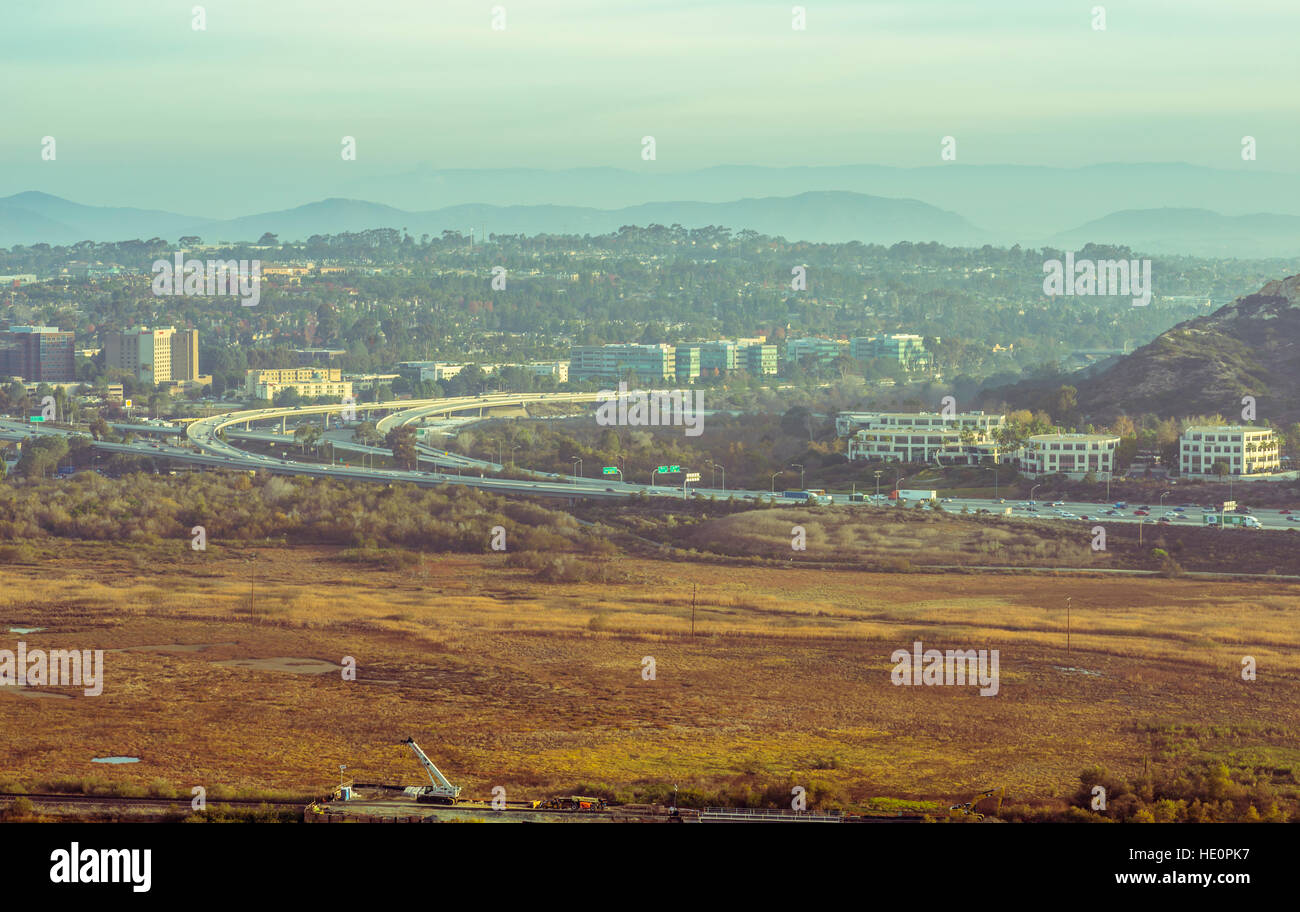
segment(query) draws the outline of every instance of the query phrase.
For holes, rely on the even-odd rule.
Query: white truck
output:
[[[937,490],[923,490],[899,489],[891,492],[890,498],[898,502],[908,501],[931,501],[939,499]]]

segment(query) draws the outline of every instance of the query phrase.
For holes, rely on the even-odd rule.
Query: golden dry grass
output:
[[[1102,763],[1123,775],[1159,753],[1151,735],[1185,724],[1181,751],[1295,770],[1300,694],[1300,587],[1284,583],[1211,583],[1182,580],[868,573],[802,569],[747,569],[623,559],[627,583],[550,585],[503,566],[500,557],[430,556],[404,571],[365,569],[339,562],[327,548],[260,548],[252,608],[245,556],[214,545],[203,555],[164,548],[142,561],[139,547],[62,544],[31,565],[0,567],[0,647],[15,647],[9,625],[49,627],[22,637],[30,647],[126,649],[107,654],[104,695],[55,701],[0,692],[0,784],[92,777],[139,784],[165,778],[186,792],[191,785],[320,790],[344,763],[359,780],[419,782],[419,771],[398,740],[412,734],[467,793],[484,795],[498,783],[519,798],[595,783],[767,784],[816,778],[858,802],[874,796],[945,799],[1003,783],[1017,800],[1069,794],[1082,768]],[[981,698],[973,688],[893,687],[889,654],[916,639],[928,647],[1000,649],[1001,693]],[[231,666],[227,660],[286,658],[339,662],[354,656],[359,679]],[[1238,672],[1244,654],[1258,659],[1260,680],[1244,683]],[[139,764],[102,768],[92,756],[140,756]],[[695,638],[690,637],[692,586],[699,587]],[[1071,597],[1071,655],[1066,650],[1066,596]],[[656,680],[641,678],[646,655],[656,660]]]

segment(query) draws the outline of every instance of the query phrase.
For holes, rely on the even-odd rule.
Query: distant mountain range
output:
[[[1300,256],[1300,178],[1171,166],[1096,166],[1091,192],[1081,187],[1077,174],[1092,169],[962,168],[881,169],[872,167],[792,169],[725,168],[658,176],[607,169],[549,172],[521,170],[414,173],[401,178],[410,182],[409,199],[462,198],[479,191],[484,199],[416,211],[361,199],[331,198],[295,207],[221,220],[149,209],[87,206],[45,193],[29,191],[0,199],[0,246],[108,241],[196,235],[208,242],[255,240],[268,230],[288,242],[314,235],[382,228],[404,229],[415,236],[473,229],[501,234],[608,233],[625,225],[678,224],[688,227],[715,225],[812,242],[936,242],[952,246],[1011,245],[1080,249],[1088,243],[1125,245],[1140,253],[1261,258]],[[1131,208],[1101,213],[1090,221],[1037,232],[1007,228],[1007,207],[1023,210],[1035,187],[1059,221],[1079,219],[1116,195],[1115,186],[1130,188],[1134,202],[1175,196],[1222,199],[1222,185],[1239,187],[1245,195],[1228,205],[1234,208],[1276,191],[1267,201],[1275,208],[1297,211],[1226,215],[1204,208]],[[702,195],[608,207],[530,202],[546,188],[551,196],[622,199],[636,192],[657,193],[669,186]],[[864,193],[854,189],[817,189],[777,196],[800,175],[811,185],[836,180],[924,191],[904,197]],[[753,187],[770,177],[769,193],[725,200],[710,199],[729,187]],[[1034,224],[1046,217],[1041,205],[1030,207]],[[394,193],[384,181],[372,182],[375,193]],[[1216,177],[1195,195],[1189,185]],[[1006,205],[996,205],[991,196],[1002,191]],[[501,198],[521,200],[517,205],[499,204]]]
[[[1078,249],[1088,243],[1122,243],[1136,250],[1153,254],[1178,254],[1212,257],[1229,255],[1260,257],[1294,257],[1300,254],[1300,216],[1263,213],[1228,217],[1205,209],[1162,208],[1147,210],[1130,210],[1118,212],[1053,237],[1052,242],[1056,247]]]
[[[985,243],[990,237],[956,214],[913,200],[884,198],[844,192],[811,192],[793,196],[719,202],[656,202],[609,210],[572,206],[525,206],[461,205],[418,213],[360,200],[330,199],[290,209],[219,221],[144,210],[88,207],[46,194],[26,192],[0,200],[0,247],[40,242],[65,244],[85,240],[120,240],[158,236],[172,240],[184,235],[197,235],[209,242],[255,240],[268,231],[285,241],[306,239],[310,236],[380,228],[404,229],[415,236],[484,227],[495,234],[548,233],[604,234],[626,225],[679,224],[689,228],[717,225],[783,236],[791,240],[838,241],[891,244],[901,240],[932,241],[957,246]]]
[[[1088,376],[1077,375],[1071,381],[1078,391],[1078,401],[1087,418],[1095,423],[1108,423],[1120,414],[1136,415],[1148,413],[1173,416],[1221,414],[1231,421],[1241,416],[1243,396],[1254,396],[1257,417],[1287,423],[1300,421],[1300,275],[1270,282],[1255,293],[1244,296],[1212,313],[1178,324],[1144,346]],[[1048,389],[1039,381],[1030,381],[990,392],[990,401],[1002,399],[1018,407],[1038,407]]]

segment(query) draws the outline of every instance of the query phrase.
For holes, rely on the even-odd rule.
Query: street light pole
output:
[[[774,494],[774,482],[775,478],[785,470],[780,470],[771,474],[771,493]]]
[[[798,468],[801,473],[801,484],[800,486],[801,490],[806,490],[804,465],[799,464],[791,464],[790,468]]]
[[[1034,493],[1037,488],[1041,486],[1041,482],[1031,487],[1031,489],[1029,501],[1032,503],[1034,500]]]
[[[883,473],[883,470],[874,470],[873,473],[875,480],[875,504],[878,505],[880,494],[879,492],[880,478]]]

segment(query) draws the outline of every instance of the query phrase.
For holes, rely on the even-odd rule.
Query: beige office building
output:
[[[128,371],[140,382],[163,383],[198,380],[199,375],[198,330],[176,330],[171,327],[156,329],[141,327],[124,333],[106,333],[104,345],[106,367]]]
[[[1242,426],[1188,426],[1180,437],[1180,472],[1185,476],[1197,478],[1216,478],[1215,465],[1221,462],[1227,470],[1225,474],[1236,476],[1255,476],[1275,473],[1281,470],[1278,437],[1271,428]]]
[[[297,391],[299,395],[306,398],[327,397],[343,399],[353,396],[353,383],[342,379],[340,368],[292,368],[280,369],[250,370],[246,372],[245,394],[251,398],[271,400],[284,389],[291,388]]]

